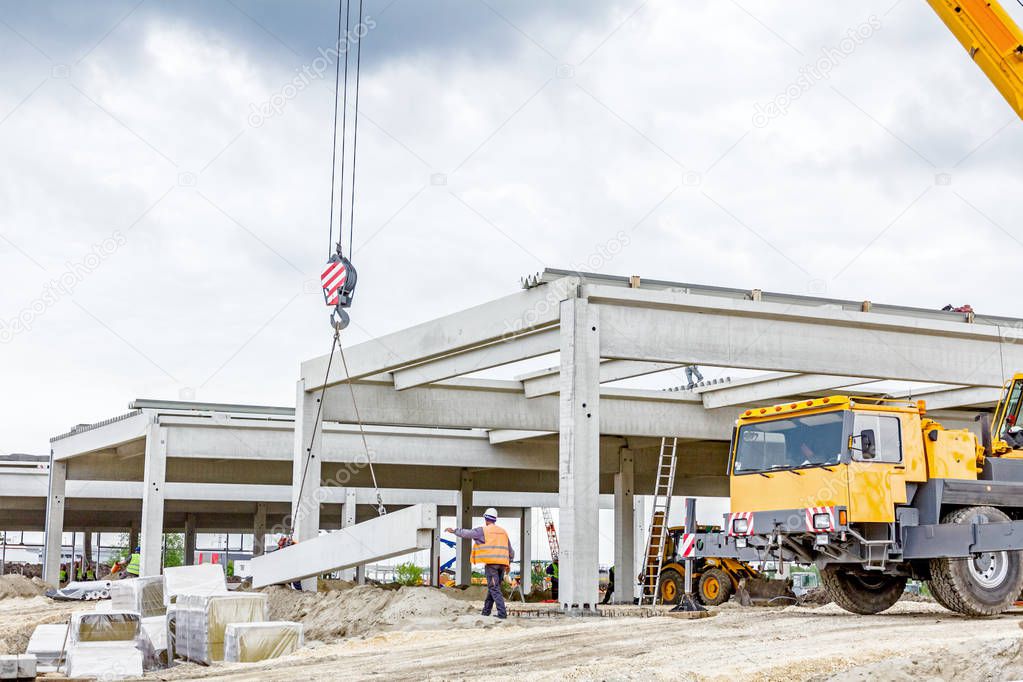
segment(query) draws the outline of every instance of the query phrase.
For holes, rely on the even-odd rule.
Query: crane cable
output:
[[[349,229],[349,255],[353,254],[355,211],[356,177],[356,166],[359,119],[359,103],[361,72],[361,49],[362,37],[357,35],[357,51],[355,69],[355,92],[353,132],[352,172],[350,198],[351,207]],[[357,32],[364,26],[363,0],[359,0],[359,22],[357,26]],[[346,72],[348,53],[346,49]],[[342,166],[342,185],[344,179]]]
[[[336,246],[339,252],[343,241],[345,173],[347,128],[349,52],[346,44],[343,82],[341,75],[341,61],[339,53],[335,67],[334,112],[333,116],[330,212],[328,227],[328,257],[334,253],[333,225],[335,214],[335,196],[337,168],[338,104],[340,98],[342,111],[340,188],[338,192],[338,240]],[[319,424],[335,352],[341,357],[362,442],[376,495],[377,513],[382,516],[387,513],[377,480],[364,425],[362,421],[343,348],[340,342],[340,328],[335,328],[325,374],[320,391],[314,423]],[[361,63],[361,36],[357,35],[357,55],[355,81],[355,113],[353,139],[351,206],[351,218],[349,224],[349,255],[353,250],[355,164],[358,124],[358,106]],[[346,14],[344,40],[350,39],[350,0],[339,0],[337,39],[338,51],[342,44],[342,13]],[[317,433],[314,429],[306,451],[297,499],[301,503]],[[360,0],[358,32],[363,23],[363,0]],[[289,537],[294,531],[294,521],[293,517]],[[322,442],[322,426],[320,430]]]

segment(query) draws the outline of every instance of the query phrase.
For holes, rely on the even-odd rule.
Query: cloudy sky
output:
[[[1017,168],[1023,133],[1016,117],[922,0],[827,3],[809,0],[561,0],[366,0],[369,30],[364,40],[354,244],[360,283],[347,343],[354,343],[512,292],[521,276],[546,267],[592,268],[602,245],[626,235],[628,247],[596,268],[609,273],[935,307],[968,302],[981,312],[1021,315],[1009,274],[1022,256]],[[326,352],[331,338],[315,277],[327,254],[333,79],[317,77],[317,56],[334,42],[335,2],[276,3],[264,0],[59,2],[0,1],[0,372],[3,379],[0,452],[48,452],[47,438],[76,424],[115,416],[136,396],[276,405],[292,403],[299,361]]]

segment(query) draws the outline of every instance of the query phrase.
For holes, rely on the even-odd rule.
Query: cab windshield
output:
[[[838,464],[847,444],[844,440],[844,412],[831,412],[820,414],[801,416],[792,416],[785,419],[744,425],[738,431],[733,473],[742,474]]]

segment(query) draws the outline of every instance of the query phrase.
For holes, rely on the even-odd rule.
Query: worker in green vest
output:
[[[89,564],[89,565],[86,571],[86,580],[91,581],[95,581],[95,569],[93,564]]]
[[[550,577],[551,583],[551,598],[556,601],[558,600],[559,588],[559,563],[556,557],[548,566],[545,573]]]
[[[66,564],[61,564],[59,581],[62,584],[66,583],[68,579],[68,573]]]
[[[140,573],[140,562],[141,564],[140,547],[136,546],[134,549],[127,566],[125,570],[130,576],[139,577]]]

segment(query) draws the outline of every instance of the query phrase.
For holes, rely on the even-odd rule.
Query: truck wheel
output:
[[[732,584],[730,579],[724,571],[713,567],[702,574],[699,581],[697,594],[700,602],[708,606],[716,606],[728,601],[732,592]]]
[[[1002,613],[1012,606],[1023,587],[1023,551],[1002,551],[975,554],[969,557],[931,559],[930,564],[931,579],[928,585],[936,600],[948,609],[968,616],[988,616]],[[941,522],[962,524],[1007,522],[1011,519],[999,509],[985,506],[962,508],[947,515]]]
[[[678,604],[681,595],[684,590],[683,579],[679,572],[673,569],[667,569],[662,572],[658,584],[658,591],[661,603],[673,605]]]
[[[852,613],[863,615],[872,615],[886,610],[896,603],[903,593],[908,579],[904,576],[894,576],[876,572],[867,572],[860,569],[841,565],[829,565],[820,571],[822,584],[828,595],[838,606]]]

